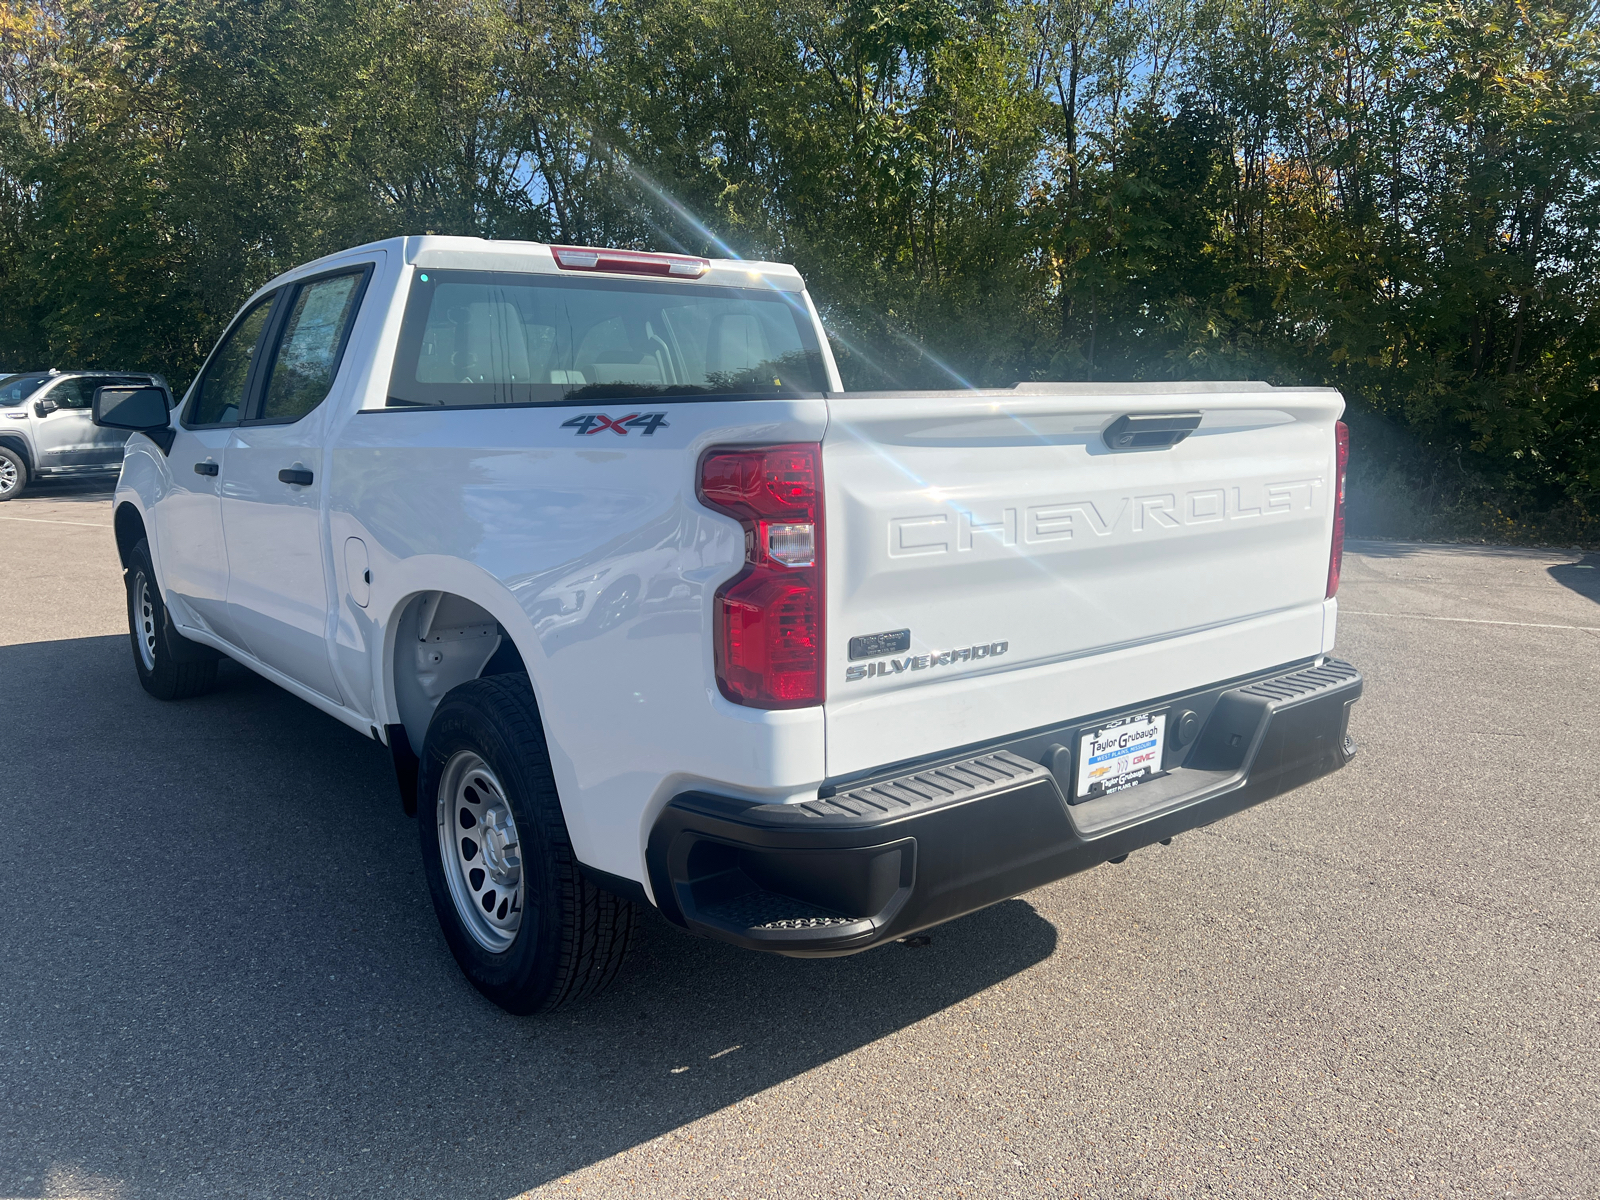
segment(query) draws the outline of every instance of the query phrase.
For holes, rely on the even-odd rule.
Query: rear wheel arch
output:
[[[521,613],[508,598],[500,604],[487,596],[471,597],[455,589],[410,592],[397,604],[386,625],[389,631],[384,659],[384,690],[391,719],[403,728],[414,753],[420,754],[432,714],[449,691],[465,682],[494,675],[519,673],[529,676],[537,701],[539,689],[513,631]]]

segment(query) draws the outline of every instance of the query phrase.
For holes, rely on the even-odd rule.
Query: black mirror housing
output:
[[[95,425],[108,428],[124,429],[146,434],[167,454],[176,435],[171,426],[166,394],[161,387],[104,386],[96,389],[93,397],[92,418]]]
[[[59,406],[52,400],[45,399],[34,402],[34,410],[36,415],[42,418],[57,410]]]

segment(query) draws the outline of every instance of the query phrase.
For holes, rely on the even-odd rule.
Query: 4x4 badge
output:
[[[640,429],[643,436],[651,436],[657,429],[669,426],[664,412],[650,413],[636,413],[613,419],[605,414],[582,414],[563,422],[561,427],[576,429],[576,436],[594,435],[608,429],[621,436],[627,436],[629,429]]]

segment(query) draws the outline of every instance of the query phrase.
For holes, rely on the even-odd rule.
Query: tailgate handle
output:
[[[1183,440],[1198,427],[1203,416],[1199,412],[1156,414],[1123,414],[1110,423],[1103,432],[1104,443],[1113,451],[1149,450],[1170,448]]]

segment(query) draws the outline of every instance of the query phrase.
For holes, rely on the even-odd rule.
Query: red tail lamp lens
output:
[[[1340,580],[1345,531],[1346,480],[1349,454],[1349,433],[1347,425],[1342,421],[1336,423],[1335,432],[1337,461],[1333,529],[1325,598],[1333,598],[1337,592]]]
[[[690,256],[587,247],[552,246],[551,251],[560,269],[696,279],[706,274],[710,267],[709,260]]]
[[[821,447],[811,444],[713,449],[702,458],[698,491],[703,504],[738,519],[745,529],[746,563],[741,573],[720,588],[715,596],[714,645],[715,670],[721,694],[734,703],[766,709],[786,709],[819,705],[824,699],[824,645]]]

